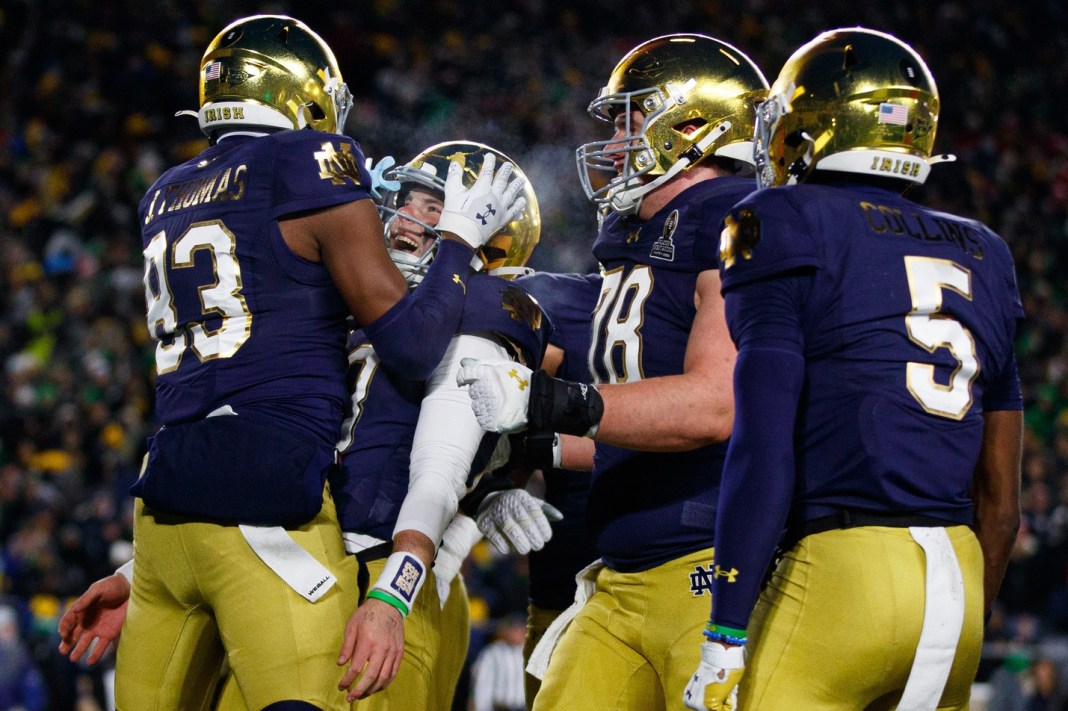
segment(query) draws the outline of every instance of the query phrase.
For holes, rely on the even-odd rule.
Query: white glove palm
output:
[[[519,195],[526,181],[520,176],[508,181],[513,172],[513,163],[506,163],[493,175],[496,157],[491,152],[485,158],[475,183],[468,188],[463,186],[463,167],[456,161],[450,162],[444,189],[445,195],[442,213],[436,227],[439,232],[451,232],[476,249],[486,243],[489,238],[521,213],[526,204],[525,198]]]
[[[450,593],[451,585],[472,547],[483,537],[474,519],[462,514],[456,514],[443,534],[442,542],[436,554],[433,565],[436,586],[441,606],[443,609]]]
[[[480,426],[487,432],[509,433],[523,430],[527,423],[527,413],[532,370],[518,363],[508,360],[478,360],[464,357],[457,375],[457,386],[470,386],[468,392],[472,400],[472,409]]]
[[[701,646],[702,658],[697,670],[691,678],[685,690],[683,699],[687,708],[699,711],[734,711],[737,707],[737,686],[744,672],[745,654],[743,646],[728,646],[714,641],[704,641]]]
[[[478,527],[496,549],[503,554],[512,552],[523,554],[539,550],[551,539],[552,533],[550,522],[562,520],[563,514],[553,506],[521,489],[512,489],[489,494],[480,506],[476,518]]]

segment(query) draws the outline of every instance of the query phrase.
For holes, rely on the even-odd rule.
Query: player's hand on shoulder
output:
[[[347,667],[338,687],[342,691],[348,690],[347,700],[351,702],[365,698],[387,687],[397,675],[403,654],[404,640],[404,620],[400,611],[386,602],[374,598],[365,600],[353,613],[346,626],[338,664]]]
[[[683,700],[687,708],[699,711],[735,711],[737,707],[737,687],[744,672],[745,646],[728,645],[713,641],[704,641],[701,646],[701,660],[696,671],[692,676],[684,692]]]
[[[468,391],[472,401],[472,409],[480,426],[489,432],[508,433],[518,431],[526,426],[531,377],[532,371],[521,364],[510,360],[478,359],[464,358],[457,374],[457,384],[462,387],[469,386]]]
[[[455,161],[450,162],[444,189],[445,194],[443,210],[437,226],[438,231],[452,233],[475,249],[486,243],[490,237],[520,214],[526,205],[526,199],[520,195],[526,180],[519,176],[513,177],[514,167],[512,163],[506,163],[494,172],[496,157],[491,153],[487,153],[477,178],[470,187],[464,185],[462,164]]]

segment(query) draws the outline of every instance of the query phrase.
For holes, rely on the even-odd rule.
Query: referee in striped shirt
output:
[[[526,617],[520,614],[510,614],[498,622],[494,640],[480,651],[472,666],[471,707],[474,711],[525,711],[524,670],[523,647],[526,631]]]

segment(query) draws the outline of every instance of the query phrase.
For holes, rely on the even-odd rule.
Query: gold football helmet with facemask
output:
[[[608,206],[621,214],[635,214],[644,195],[711,155],[753,164],[752,136],[756,105],[765,98],[768,84],[760,69],[740,50],[722,41],[698,34],[672,34],[649,40],[629,52],[614,68],[608,82],[587,110],[593,117],[614,124],[621,112],[625,119],[616,129],[623,136],[585,144],[577,150],[578,170],[587,197],[600,207]],[[632,126],[631,111],[637,109],[645,118],[640,128]],[[607,170],[613,177],[605,183],[590,173]],[[622,171],[618,171],[614,161],[623,154]]]
[[[437,242],[421,256],[416,257],[409,253],[391,248],[390,241],[393,219],[407,219],[436,234],[436,225],[427,224],[408,214],[399,213],[414,186],[429,189],[442,198],[450,161],[459,161],[463,167],[463,183],[467,188],[474,184],[486,155],[495,154],[497,168],[507,162],[514,164],[513,175],[525,180],[522,196],[527,200],[524,210],[476,251],[476,259],[482,263],[480,271],[509,279],[532,272],[525,265],[540,237],[541,221],[537,198],[531,184],[517,164],[501,152],[483,144],[469,141],[449,141],[427,148],[409,162],[386,173],[384,178],[400,182],[400,189],[385,194],[380,209],[385,227],[384,233],[390,254],[410,285],[414,287],[422,280],[436,252]]]
[[[235,130],[294,129],[310,128],[333,133],[341,133],[353,100],[332,51],[319,36],[303,23],[290,17],[269,15],[256,15],[237,20],[222,30],[210,44],[204,54],[200,69],[200,108],[197,114],[201,129],[208,137],[214,139],[222,132]]]
[[[933,163],[955,159],[951,156],[932,156],[939,112],[939,97],[935,82],[923,59],[909,46],[889,34],[857,27],[826,31],[796,51],[787,61],[758,112],[755,136],[758,182],[762,187],[790,184],[805,180],[813,170],[835,171],[898,179],[923,184]]]

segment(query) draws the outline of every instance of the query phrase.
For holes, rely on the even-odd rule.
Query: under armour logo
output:
[[[721,568],[717,565],[715,568],[715,577],[720,578],[726,578],[728,583],[734,583],[739,572],[736,568],[732,568],[728,571]]]
[[[518,387],[520,391],[525,390],[528,384],[526,380],[519,375],[518,371],[514,367],[509,371],[508,376],[517,380],[519,384]]]
[[[486,225],[488,222],[487,218],[493,215],[496,215],[496,210],[492,207],[492,203],[488,203],[486,206],[486,213],[476,213],[476,218],[481,221],[482,225]]]

